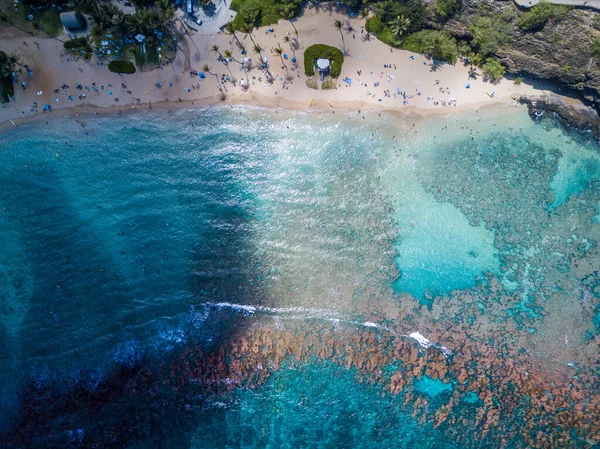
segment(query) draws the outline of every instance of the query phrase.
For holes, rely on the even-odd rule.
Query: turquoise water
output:
[[[192,447],[196,449],[238,447],[289,448],[305,447],[316,448],[382,448],[460,448],[431,425],[422,426],[408,413],[400,398],[389,395],[382,397],[379,391],[371,385],[358,383],[359,374],[352,370],[342,370],[330,364],[313,362],[296,368],[285,367],[258,390],[246,390],[230,399],[231,404],[225,407],[213,407],[207,417],[212,433],[200,432],[192,438]]]
[[[474,296],[483,311],[496,307],[495,315],[525,332],[536,327],[548,348],[568,330],[573,343],[582,345],[598,332],[598,269],[600,154],[593,137],[565,132],[550,122],[534,124],[521,109],[427,119],[414,124],[391,117],[340,115],[325,116],[238,107],[221,107],[165,113],[158,112],[119,117],[64,119],[24,126],[0,136],[0,304],[1,412],[5,440],[21,442],[14,447],[60,447],[108,437],[104,431],[123,427],[111,422],[135,413],[139,422],[117,440],[106,440],[103,447],[160,447],[160,440],[187,447],[417,447],[458,447],[444,431],[420,424],[404,401],[382,393],[376,384],[355,384],[357,374],[332,364],[285,367],[258,389],[243,388],[203,404],[195,416],[183,418],[161,405],[143,403],[132,413],[127,397],[108,391],[141,366],[151,369],[189,347],[218,348],[231,334],[243,330],[248,319],[308,320],[356,323],[402,321],[410,309],[427,308],[458,316],[463,312],[443,309],[449,297]],[[86,402],[69,401],[68,413],[58,406],[38,416],[29,407],[41,390],[58,403],[78,388],[89,393],[104,388],[108,405],[98,412],[107,422],[88,414]],[[452,385],[425,376],[414,381],[418,393],[437,402],[452,393]],[[184,406],[191,396],[204,398],[207,392],[185,389],[167,401]],[[19,433],[26,422],[51,431]],[[138,411],[149,408],[162,418],[155,422]],[[547,313],[563,316],[561,323],[545,322]]]

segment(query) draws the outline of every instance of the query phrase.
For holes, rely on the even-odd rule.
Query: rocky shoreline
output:
[[[539,96],[521,96],[518,102],[527,106],[529,114],[533,120],[539,120],[543,117],[551,116],[569,130],[589,131],[593,132],[596,136],[600,137],[600,118],[597,111],[592,106],[586,106],[579,102],[565,102],[566,98],[558,95],[543,95]]]

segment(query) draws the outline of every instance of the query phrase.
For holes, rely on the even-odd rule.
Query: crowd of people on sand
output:
[[[274,91],[275,95],[290,88],[294,84],[294,80],[301,77],[301,66],[298,61],[279,64],[272,70],[279,55],[274,51],[281,46],[276,38],[276,30],[272,27],[270,35],[278,45],[267,46],[259,57],[253,61],[248,56],[244,57],[244,64],[239,65],[234,58],[218,57],[218,66],[214,70],[218,77],[213,79],[213,73],[190,70],[190,83],[175,81],[175,89],[183,89],[183,99],[193,99],[196,95],[192,92],[201,90],[208,93],[213,89],[225,95],[236,92],[235,88],[246,90],[253,86],[259,86]],[[378,103],[390,103],[396,106],[408,106],[415,103],[418,98],[426,96],[426,101],[434,107],[441,106],[457,106],[457,101],[450,96],[450,88],[441,86],[440,80],[436,80],[430,93],[421,88],[421,81],[413,81],[413,86],[398,86],[396,79],[399,61],[384,63],[381,72],[361,67],[355,72],[356,76],[351,79],[347,76],[337,86],[357,90],[356,100],[360,100],[365,93],[368,98]],[[84,82],[89,79],[86,73],[82,73],[81,82],[72,88],[65,84],[54,90],[53,102],[58,103],[63,101],[72,102],[78,100],[83,103],[90,102],[89,96],[109,95],[115,103],[121,102],[123,97],[134,95],[134,88],[129,88],[123,82],[119,87],[109,83]],[[132,101],[126,99],[126,103],[146,103],[144,96],[149,95],[148,89],[135,94]],[[62,64],[81,64],[80,58],[70,56],[62,51]],[[171,77],[167,82],[170,89],[165,90],[164,99],[177,94],[174,90],[174,81]],[[152,87],[155,91],[164,87],[160,80]],[[35,101],[29,110],[34,113],[38,111],[38,105]],[[409,64],[418,63],[414,55],[409,55]],[[232,38],[229,42],[233,48],[241,49]],[[237,81],[232,73],[239,70],[240,76]],[[45,105],[44,110],[51,110],[51,105]],[[134,75],[130,84],[136,84]],[[396,51],[390,47],[392,54]],[[22,88],[27,89],[26,82]],[[361,33],[365,32],[361,26]]]

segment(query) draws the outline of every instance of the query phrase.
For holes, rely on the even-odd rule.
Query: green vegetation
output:
[[[420,0],[407,0],[403,2],[396,2],[392,0],[386,0],[373,6],[373,9],[383,28],[387,28],[391,31],[398,22],[399,18],[404,23],[401,34],[413,33],[421,29],[427,14],[427,9],[424,3]],[[371,32],[377,33],[375,30]],[[382,28],[379,32],[383,31]]]
[[[482,66],[482,70],[484,77],[491,80],[495,82],[499,81],[503,78],[505,71],[504,66],[497,60],[492,58],[488,58]]]
[[[304,53],[304,67],[306,76],[314,76],[314,64],[316,59],[323,58],[331,60],[330,74],[332,78],[338,78],[341,73],[341,70],[344,59],[342,52],[338,48],[322,44],[316,44],[307,48]]]
[[[521,77],[516,77],[514,80],[514,84],[517,85],[518,85],[522,84],[522,80],[523,81]]]
[[[63,28],[57,9],[54,7],[50,7],[40,10],[32,10],[29,4],[22,2],[16,3],[12,2],[0,2],[0,21],[8,24],[28,34],[42,37],[55,36],[59,35]],[[27,15],[33,15],[33,20],[26,20]]]
[[[401,48],[418,53],[424,53],[429,55],[435,60],[454,63],[458,56],[458,51],[456,41],[449,33],[436,30],[423,30],[409,35],[403,43]]]
[[[232,0],[230,8],[238,12],[232,22],[233,30],[242,31],[247,24],[254,27],[269,25],[275,23],[282,18],[288,20],[294,17],[298,12],[301,4],[301,0],[285,0],[281,2],[277,0]]]
[[[1,51],[0,52],[0,103],[8,102],[10,97],[14,95],[12,79],[11,78],[11,74],[15,60],[14,58]]]
[[[321,89],[326,90],[336,89],[337,85],[335,81],[331,79],[329,79],[324,81],[323,81],[321,85]]]
[[[434,7],[436,14],[442,18],[448,18],[451,16],[461,8],[462,4],[462,0],[435,0]]]
[[[498,49],[506,45],[511,42],[511,31],[512,27],[510,23],[511,18],[504,16],[496,17],[484,16],[478,15],[471,22],[468,29],[470,34],[473,36],[472,45],[476,51],[483,56],[491,55],[496,53]]]
[[[600,62],[600,36],[597,36],[590,46],[590,51],[592,56],[599,62]]]
[[[89,49],[90,47],[88,42],[86,38],[82,37],[82,38],[67,40],[69,41],[65,41],[63,45],[65,49],[73,50],[76,49]]]
[[[65,49],[69,50],[73,53],[77,55],[82,56],[86,61],[90,59],[92,55],[92,48],[86,38],[80,38],[76,39],[67,40],[63,45]]]
[[[526,31],[536,31],[542,29],[549,19],[553,18],[557,21],[563,20],[570,8],[566,6],[556,5],[546,2],[541,2],[521,15],[518,22],[519,28]]]
[[[562,67],[562,71],[565,73],[568,73],[572,70],[572,66],[568,65],[566,65]]]
[[[112,72],[116,73],[131,74],[135,73],[136,70],[134,64],[128,61],[111,61],[108,66],[108,69]]]

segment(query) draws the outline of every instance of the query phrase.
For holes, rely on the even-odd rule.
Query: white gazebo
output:
[[[317,59],[316,63],[318,70],[319,71],[321,80],[323,80],[324,76],[328,74],[330,66],[330,62],[328,59],[320,58],[321,59]]]

